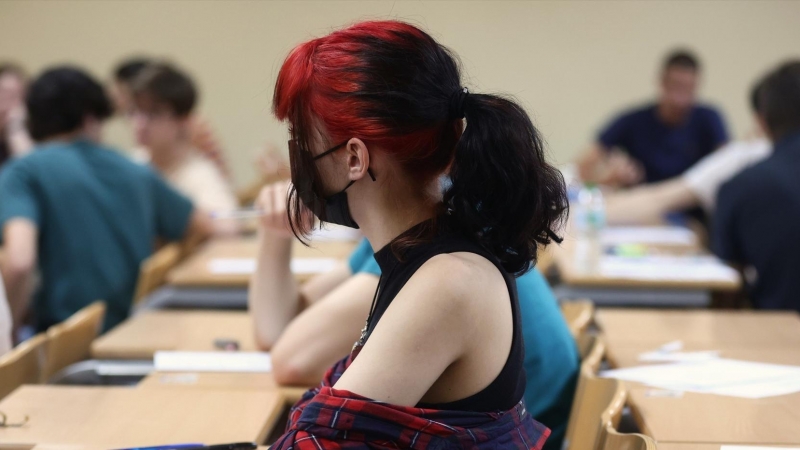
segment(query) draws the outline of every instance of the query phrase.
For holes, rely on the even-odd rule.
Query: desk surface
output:
[[[25,415],[29,416],[29,422],[25,427],[0,429],[0,444],[76,445],[105,448],[122,448],[186,442],[219,443],[248,441],[263,442],[286,404],[279,392],[188,390],[151,390],[122,387],[78,387],[29,385],[21,387],[0,402],[0,409],[12,420]]]
[[[603,275],[598,267],[592,267],[581,270],[575,260],[576,248],[578,244],[576,232],[569,228],[565,234],[563,243],[559,245],[552,245],[552,254],[554,263],[565,285],[577,287],[610,288],[680,289],[691,290],[720,291],[730,291],[739,289],[741,284],[739,280],[732,281],[694,279],[678,280],[667,279],[661,280],[619,276],[611,278]],[[696,245],[679,245],[675,246],[653,245],[645,246],[652,252],[669,255],[692,254],[708,254]]]
[[[720,350],[723,357],[770,363],[800,365],[800,315],[791,312],[635,310],[601,309],[596,312],[596,319],[608,343],[608,360],[615,367],[627,367],[641,365],[636,359],[640,353],[653,350],[670,341],[683,340],[685,350]],[[662,443],[686,443],[686,447],[674,450],[711,450],[720,444],[758,445],[762,444],[785,445],[800,445],[800,393],[759,399],[750,399],[686,392],[679,396],[650,395],[652,388],[634,383],[626,383],[629,389],[628,400],[642,431],[659,441],[659,449],[663,450]],[[718,445],[709,447],[693,447],[704,443]]]
[[[251,273],[230,273],[226,274],[212,273],[209,269],[209,265],[212,260],[219,258],[241,258],[254,259],[257,255],[257,238],[253,236],[211,240],[204,244],[194,253],[167,274],[167,283],[179,286],[232,287],[246,288],[250,279]],[[307,247],[295,240],[293,250],[293,256],[299,258],[332,258],[345,260],[356,246],[356,241],[328,241],[312,243],[312,247]],[[313,274],[297,274],[298,281],[303,281],[313,276]]]
[[[654,350],[662,345],[675,340],[681,340],[685,345],[704,346],[706,350],[735,349],[748,347],[757,348],[800,348],[800,314],[789,312],[727,311],[717,310],[658,310],[601,308],[596,312],[595,321],[601,329],[610,347],[619,346],[644,346],[643,350]]]
[[[712,444],[702,443],[668,443],[660,442],[658,445],[658,450],[721,450],[723,445],[737,445],[735,444],[728,444],[716,443]],[[760,444],[757,447],[773,448],[777,450],[788,447],[784,446],[775,446]],[[791,447],[792,449],[800,447]]]
[[[111,331],[95,340],[92,346],[92,357],[98,359],[151,359],[156,351],[161,350],[210,351],[217,350],[213,344],[216,339],[230,339],[238,341],[241,351],[253,351],[258,350],[255,340],[254,325],[249,313],[240,311],[146,310],[141,313],[133,316]]]
[[[272,373],[210,373],[154,372],[143,379],[136,387],[143,389],[199,389],[203,390],[266,391],[280,391],[287,403],[295,404],[308,389],[307,387],[289,386],[278,385],[275,381]]]
[[[719,443],[754,445],[764,443],[786,445],[800,445],[800,393],[759,399],[747,399],[687,392],[678,397],[662,396],[649,396],[650,388],[641,386],[631,387],[628,393],[628,401],[643,432],[660,442]]]

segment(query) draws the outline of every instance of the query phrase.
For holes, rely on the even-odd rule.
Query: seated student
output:
[[[559,172],[545,161],[542,141],[524,110],[512,101],[495,95],[471,94],[461,86],[460,70],[452,54],[425,32],[409,24],[395,21],[362,22],[300,45],[290,52],[279,73],[272,104],[276,118],[289,122],[292,187],[289,197],[290,225],[300,236],[306,236],[313,224],[309,211],[325,222],[360,228],[373,248],[382,273],[363,331],[351,354],[329,369],[320,387],[309,392],[293,410],[286,433],[273,445],[273,449],[390,446],[414,448],[488,447],[541,449],[550,431],[533,419],[522,403],[525,386],[523,330],[514,276],[528,272],[540,246],[548,244],[566,209],[565,186]],[[283,237],[261,233],[260,269],[253,286],[266,297],[287,300],[267,325],[287,322],[297,313],[297,291],[283,257],[293,244]],[[442,194],[437,180],[448,168],[453,184]],[[348,420],[329,420],[332,412]],[[266,200],[281,203],[285,197]]]
[[[250,311],[255,320],[256,335],[260,346],[272,352],[273,370],[277,381],[284,384],[311,385],[319,383],[327,369],[348,352],[359,336],[360,327],[369,313],[371,301],[381,275],[381,269],[367,240],[362,240],[347,263],[329,273],[321,275],[294,289],[297,295],[291,299],[272,297],[256,273],[249,295]],[[524,366],[527,378],[525,401],[530,414],[553,431],[544,449],[560,449],[569,416],[579,363],[576,346],[547,282],[534,267],[516,280],[525,353]],[[285,203],[270,200],[285,198],[288,184],[280,183],[263,189],[255,206],[264,211],[261,233],[274,235],[275,239],[293,240],[294,236],[287,225]],[[291,252],[282,254],[279,263],[288,269],[291,258]],[[258,267],[268,270],[275,261],[259,261]],[[292,307],[296,315],[282,313],[286,307]],[[285,284],[294,283],[287,269]],[[261,244],[269,242],[265,237]]]
[[[25,116],[24,99],[27,77],[21,68],[9,63],[0,63],[0,167],[11,158],[23,155],[29,152],[33,145],[25,127]]]
[[[743,171],[720,188],[712,231],[712,246],[719,257],[742,267],[746,276],[751,300],[757,309],[786,309],[800,311],[800,278],[797,271],[800,266],[800,178],[800,84],[800,59],[783,64],[765,77],[758,87],[759,108],[758,115],[766,134],[773,144],[772,155],[765,160]]]
[[[125,60],[114,69],[113,82],[110,88],[116,111],[128,117],[132,116],[135,107],[131,89],[131,85],[135,79],[148,65],[156,63],[153,59],[137,57]],[[189,139],[194,147],[213,162],[227,179],[230,174],[226,161],[224,151],[219,141],[208,122],[197,114],[193,114],[189,120]]]
[[[196,149],[189,138],[190,123],[197,97],[195,86],[189,77],[177,69],[167,64],[151,64],[140,73],[131,85],[134,104],[132,118],[138,143],[147,148],[152,166],[157,170],[177,189],[202,208],[211,211],[227,212],[237,208],[238,202],[228,181],[218,169]]]
[[[61,67],[46,71],[31,84],[26,101],[30,134],[39,144],[33,152],[6,165],[0,175],[0,224],[4,248],[1,270],[15,323],[19,325],[28,305],[30,277],[38,263],[41,274],[41,288],[36,296],[33,310],[36,330],[43,330],[66,319],[81,308],[98,299],[107,302],[106,330],[128,317],[141,262],[151,254],[156,239],[178,240],[190,233],[206,234],[210,228],[208,215],[195,209],[190,201],[172,189],[150,168],[135,163],[100,144],[102,122],[111,114],[111,105],[100,85],[80,69]]]
[[[712,107],[696,103],[696,93],[700,75],[700,66],[696,57],[687,51],[675,51],[666,58],[661,73],[659,98],[657,103],[648,104],[622,113],[603,129],[597,140],[579,160],[579,168],[581,179],[586,182],[593,182],[618,186],[627,186],[637,184],[642,181],[652,183],[678,176],[702,158],[726,143],[728,136],[721,115]]]
[[[757,126],[755,135],[749,139],[730,143],[719,150],[705,157],[695,164],[682,175],[659,182],[614,192],[606,196],[606,216],[609,223],[657,223],[663,221],[667,214],[701,206],[710,214],[715,208],[716,196],[720,186],[746,168],[766,158],[771,152],[771,145]],[[750,96],[751,105],[754,115],[757,111],[757,90],[753,89]]]

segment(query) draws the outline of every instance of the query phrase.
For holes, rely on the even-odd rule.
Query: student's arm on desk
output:
[[[681,176],[672,179],[657,183],[638,186],[627,190],[618,191],[606,196],[606,213],[608,222],[612,224],[655,224],[663,222],[664,216],[670,212],[682,210],[698,205],[699,200],[694,193],[685,182]]]
[[[13,323],[18,327],[21,322],[27,309],[31,293],[31,277],[36,265],[38,228],[31,220],[23,218],[11,218],[3,228],[4,255],[0,263],[0,268],[5,286]]]

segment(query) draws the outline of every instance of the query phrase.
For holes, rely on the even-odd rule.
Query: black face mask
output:
[[[299,180],[295,180],[293,175],[293,181],[299,196],[304,205],[321,221],[358,229],[358,225],[354,220],[349,210],[349,208],[346,190],[355,183],[355,180],[350,181],[340,192],[327,197],[321,197],[313,186],[302,189],[298,188],[298,184]],[[334,152],[345,146],[348,142],[344,142],[308,160],[309,164],[315,164],[315,161]],[[290,156],[297,151],[304,152],[293,147],[290,141]],[[370,169],[367,170],[373,182],[376,180]],[[289,161],[293,165],[297,162]]]

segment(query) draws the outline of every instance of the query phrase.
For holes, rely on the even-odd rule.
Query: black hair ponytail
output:
[[[536,263],[538,246],[549,244],[553,238],[559,241],[553,230],[560,228],[568,209],[565,184],[561,173],[546,161],[541,136],[522,107],[510,100],[496,95],[474,94],[464,95],[457,91],[459,105],[466,119],[466,127],[456,146],[453,162],[450,171],[451,187],[445,191],[443,200],[453,227],[475,238],[498,258],[508,272],[519,276]]]

